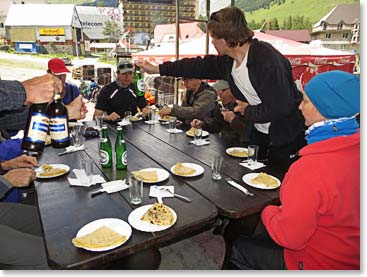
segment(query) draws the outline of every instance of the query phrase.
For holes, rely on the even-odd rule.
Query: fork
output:
[[[193,201],[189,198],[178,194],[172,192],[169,188],[163,187],[164,188],[160,188],[158,189],[162,191],[166,191],[168,192],[175,197],[176,197],[187,202],[191,203]]]
[[[238,189],[247,195],[251,197],[255,196],[254,195],[254,194],[250,192],[244,187],[240,185],[234,181],[230,178],[225,178],[225,179],[229,184]]]

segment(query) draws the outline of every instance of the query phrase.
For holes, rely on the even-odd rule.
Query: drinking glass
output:
[[[79,182],[82,181],[82,183],[86,183],[91,184],[92,180],[93,164],[93,160],[89,159],[82,158],[80,161],[81,170],[82,169],[84,170],[86,175],[86,179],[83,178],[83,180],[79,180]]]
[[[200,128],[195,128],[194,133],[194,143],[195,145],[199,145],[201,141],[202,133],[202,129]]]
[[[154,118],[155,112],[153,110],[149,110],[148,115],[148,122],[149,124],[153,124],[154,122]]]
[[[169,122],[169,131],[173,132],[176,128],[176,117],[170,117]]]
[[[129,188],[130,198],[130,202],[135,205],[142,203],[143,193],[143,179],[130,174],[129,177]]]
[[[221,173],[221,169],[223,161],[223,157],[219,155],[214,155],[211,162],[212,175],[212,179],[216,180],[220,180],[222,178]]]
[[[249,166],[253,166],[256,165],[257,161],[258,152],[259,146],[255,145],[248,145],[248,164]]]
[[[101,130],[104,122],[104,116],[100,115],[95,117],[96,123],[98,129]]]
[[[82,125],[74,125],[70,133],[72,140],[72,145],[76,147],[80,147],[82,143],[82,138],[81,129]]]
[[[125,119],[129,121],[130,121],[132,114],[132,112],[130,111],[126,111],[124,115],[125,115]]]

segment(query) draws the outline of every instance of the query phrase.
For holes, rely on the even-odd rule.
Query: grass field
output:
[[[286,0],[285,4],[279,5],[274,5],[269,9],[262,9],[255,11],[251,13],[245,13],[247,22],[254,20],[256,22],[260,22],[264,19],[266,20],[268,19],[277,18],[280,23],[285,19],[289,17],[301,16],[308,17],[312,23],[316,22],[324,16],[334,7],[338,4],[355,4],[359,3],[359,0]]]

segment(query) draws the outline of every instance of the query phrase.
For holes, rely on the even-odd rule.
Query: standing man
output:
[[[145,72],[171,76],[180,76],[192,78],[211,79],[223,79],[228,81],[232,94],[236,97],[238,105],[234,111],[242,113],[246,120],[253,125],[250,142],[259,145],[268,155],[270,162],[287,168],[293,161],[291,157],[305,144],[304,135],[304,121],[297,107],[302,99],[301,93],[297,89],[293,80],[291,66],[288,60],[270,44],[253,38],[254,32],[248,28],[243,12],[235,7],[228,7],[212,14],[209,19],[208,30],[214,45],[219,55],[207,55],[203,58],[199,57],[172,62],[165,62],[157,67],[145,61],[137,63]]]
[[[133,115],[137,113],[137,108],[141,108],[140,109],[144,118],[148,114],[149,108],[146,99],[142,96],[137,96],[135,86],[133,82],[134,65],[128,60],[123,60],[118,64],[116,73],[117,77],[115,81],[102,88],[97,98],[93,118],[106,113],[107,115],[104,119],[108,121],[114,121],[124,117],[126,111],[130,111]]]
[[[216,105],[216,101],[217,97],[215,92],[213,88],[199,79],[187,78],[183,78],[184,85],[186,89],[186,93],[181,106],[175,105],[171,108],[167,107],[162,108],[159,112],[160,117],[162,118],[166,115],[170,115],[178,118],[184,120],[185,124],[190,125],[191,120],[197,118],[201,120],[208,118],[213,117],[213,111]]]

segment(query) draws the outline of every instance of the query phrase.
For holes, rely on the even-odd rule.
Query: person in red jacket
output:
[[[292,270],[303,269],[326,270],[349,269],[360,270],[360,138],[359,125],[355,117],[360,111],[360,80],[352,74],[340,71],[330,71],[315,76],[305,87],[303,94],[303,100],[299,106],[308,127],[306,134],[307,145],[299,151],[300,158],[291,166],[284,179],[280,191],[280,206],[271,205],[264,208],[261,214],[262,223],[271,239],[241,237],[234,242],[229,261],[228,268],[245,269],[288,269]]]

